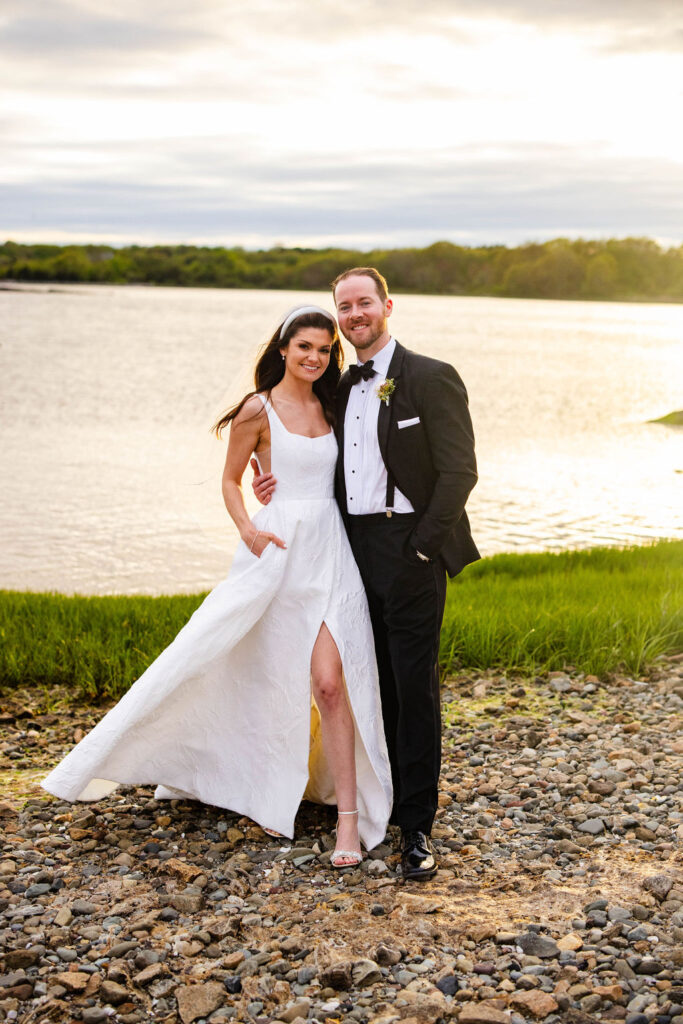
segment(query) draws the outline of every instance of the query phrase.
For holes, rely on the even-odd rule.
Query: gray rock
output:
[[[665,969],[665,965],[656,960],[647,958],[642,960],[636,965],[635,970],[636,974],[640,975],[653,976],[657,975]]]
[[[550,680],[549,688],[556,693],[566,693],[572,689],[572,681],[566,676],[560,676]]]
[[[375,952],[375,961],[381,966],[385,966],[389,967],[398,964],[402,958],[399,950],[391,947],[384,943],[380,943]]]
[[[27,888],[24,895],[28,898],[34,898],[48,893],[51,889],[51,885],[47,883],[39,883],[31,885]]]
[[[592,835],[598,835],[605,831],[605,825],[601,818],[596,817],[594,818],[590,818],[577,826],[577,830]]]
[[[382,974],[379,966],[376,962],[369,959],[360,959],[353,963],[351,972],[353,984],[360,989],[374,984],[382,979]]]
[[[58,947],[55,951],[58,957],[65,962],[72,962],[78,959],[78,955],[74,949],[62,947]]]
[[[412,972],[406,969],[402,969],[397,972],[395,976],[396,979],[400,985],[405,986],[409,984],[416,979],[416,975]]]
[[[458,980],[455,975],[451,974],[441,978],[436,981],[436,986],[445,996],[453,996],[458,991],[459,985]]]
[[[642,885],[645,890],[651,893],[661,900],[665,899],[674,884],[674,879],[667,875],[663,874],[651,876],[644,879]]]
[[[418,975],[426,974],[434,970],[436,964],[434,960],[427,958],[420,962],[411,962],[409,966],[412,971]],[[477,973],[488,973],[486,972],[478,971],[476,966],[474,971]],[[489,966],[493,968],[493,964]]]
[[[617,974],[622,978],[626,980],[633,980],[636,978],[636,974],[626,960],[622,959],[617,959],[614,964],[614,968]]]
[[[108,956],[113,959],[117,959],[125,956],[129,952],[138,948],[140,944],[138,941],[132,940],[117,943],[110,949]]]
[[[639,1013],[646,1009],[647,1006],[656,1004],[657,1000],[655,996],[651,993],[638,995],[631,999],[627,1005],[628,1010],[633,1013]]]
[[[282,860],[295,862],[302,857],[307,857],[311,859],[315,859],[316,855],[315,851],[311,847],[296,846],[277,856],[276,859],[278,861]]]
[[[94,1006],[84,1008],[81,1013],[81,1020],[86,1024],[97,1024],[109,1018],[110,1012],[106,1008]]]
[[[534,932],[529,932],[516,936],[515,944],[520,947],[526,955],[538,957],[542,959],[554,958],[559,956],[560,951],[556,943],[553,939],[540,935]]]
[[[160,959],[160,955],[157,951],[150,949],[139,950],[134,959],[135,966],[139,971],[146,967],[159,962]]]
[[[91,915],[97,912],[97,908],[96,905],[84,899],[76,899],[70,906],[69,908],[74,915]]]

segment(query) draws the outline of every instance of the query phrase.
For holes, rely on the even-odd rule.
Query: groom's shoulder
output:
[[[403,346],[405,372],[411,375],[423,377],[447,377],[458,376],[454,367],[450,363],[414,351]]]

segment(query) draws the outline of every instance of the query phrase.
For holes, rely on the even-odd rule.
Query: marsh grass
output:
[[[601,676],[618,669],[640,674],[658,655],[683,649],[683,542],[663,541],[643,548],[603,549],[555,554],[498,555],[471,566],[449,586],[441,647],[441,662],[444,673],[463,668],[497,668],[533,673],[571,666]],[[150,597],[90,597],[0,590],[0,688],[67,686],[89,700],[119,697],[170,642],[205,595]]]
[[[1,688],[66,685],[89,699],[119,697],[171,641],[201,601],[205,595],[148,597],[138,596],[116,596],[92,597],[10,591],[0,591],[0,684]]]
[[[497,667],[532,672],[560,669],[567,665],[600,676],[618,669],[640,674],[659,654],[680,651],[683,646],[683,542],[664,541],[648,546],[623,549],[603,548],[554,554],[499,555],[472,565],[449,585],[441,642],[441,664],[445,672],[467,667]]]

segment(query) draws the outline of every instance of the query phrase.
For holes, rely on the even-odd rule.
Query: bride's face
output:
[[[331,334],[322,328],[312,327],[302,327],[292,336],[287,347],[280,350],[285,359],[285,370],[299,380],[315,381],[323,375],[329,363],[332,344]]]

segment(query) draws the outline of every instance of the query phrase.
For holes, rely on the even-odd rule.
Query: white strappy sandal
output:
[[[354,850],[344,850],[335,848],[330,859],[330,865],[337,869],[342,869],[359,865],[362,862],[363,856],[361,852]],[[357,815],[358,809],[351,811],[338,811],[338,816]],[[342,858],[348,862],[345,863],[338,863]]]

